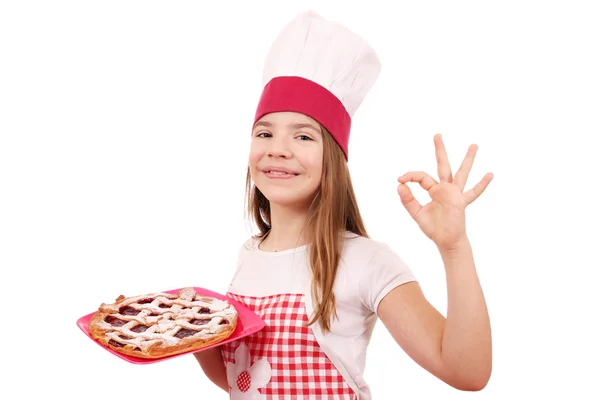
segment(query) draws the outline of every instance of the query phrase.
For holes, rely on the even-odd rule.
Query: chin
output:
[[[295,191],[284,188],[268,188],[270,189],[262,190],[261,191],[269,201],[271,205],[275,204],[279,206],[286,207],[308,207],[312,200],[311,194],[307,193],[299,193]]]

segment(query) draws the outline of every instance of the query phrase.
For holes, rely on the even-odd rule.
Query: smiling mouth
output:
[[[290,173],[282,171],[277,171],[265,170],[267,171],[262,171],[264,172],[266,176],[273,178],[290,178],[300,175],[296,173]]]

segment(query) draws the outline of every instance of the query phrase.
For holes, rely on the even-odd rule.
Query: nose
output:
[[[289,158],[292,154],[290,146],[286,137],[273,137],[269,144],[269,148],[267,149],[267,153],[269,157],[278,157]]]

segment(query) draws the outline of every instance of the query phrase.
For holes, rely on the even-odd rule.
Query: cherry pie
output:
[[[92,337],[104,345],[120,353],[142,358],[160,358],[194,350],[198,350],[226,339],[234,333],[237,323],[238,313],[232,304],[226,301],[198,294],[194,288],[182,288],[178,294],[156,293],[131,297],[119,296],[113,304],[102,304],[92,318],[89,326]]]

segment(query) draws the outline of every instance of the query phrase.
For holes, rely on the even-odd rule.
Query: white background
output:
[[[10,398],[227,398],[207,380],[191,355],[144,366],[127,363],[98,347],[77,328],[75,320],[119,296],[198,285],[223,292],[231,278],[239,246],[249,233],[242,210],[250,124],[260,91],[262,62],[275,35],[296,13],[311,8],[327,18],[340,21],[369,40],[384,64],[379,80],[355,116],[350,147],[350,166],[359,202],[371,237],[389,243],[415,272],[429,300],[444,314],[446,310],[445,274],[438,253],[401,206],[396,191],[396,177],[412,169],[436,174],[432,135],[442,133],[455,172],[471,142],[480,148],[467,186],[472,187],[488,171],[496,175],[486,192],[467,209],[468,230],[493,324],[494,370],[490,384],[478,394],[459,392],[431,376],[407,357],[379,323],[369,350],[366,375],[375,399],[464,399],[599,398],[597,320],[599,301],[597,286],[599,223],[597,140],[600,133],[599,14],[589,1],[416,2],[346,1],[163,2],[159,1],[91,1],[2,2],[0,13],[0,253],[2,306],[3,390],[16,389]],[[418,187],[414,189],[420,200],[429,199]]]

